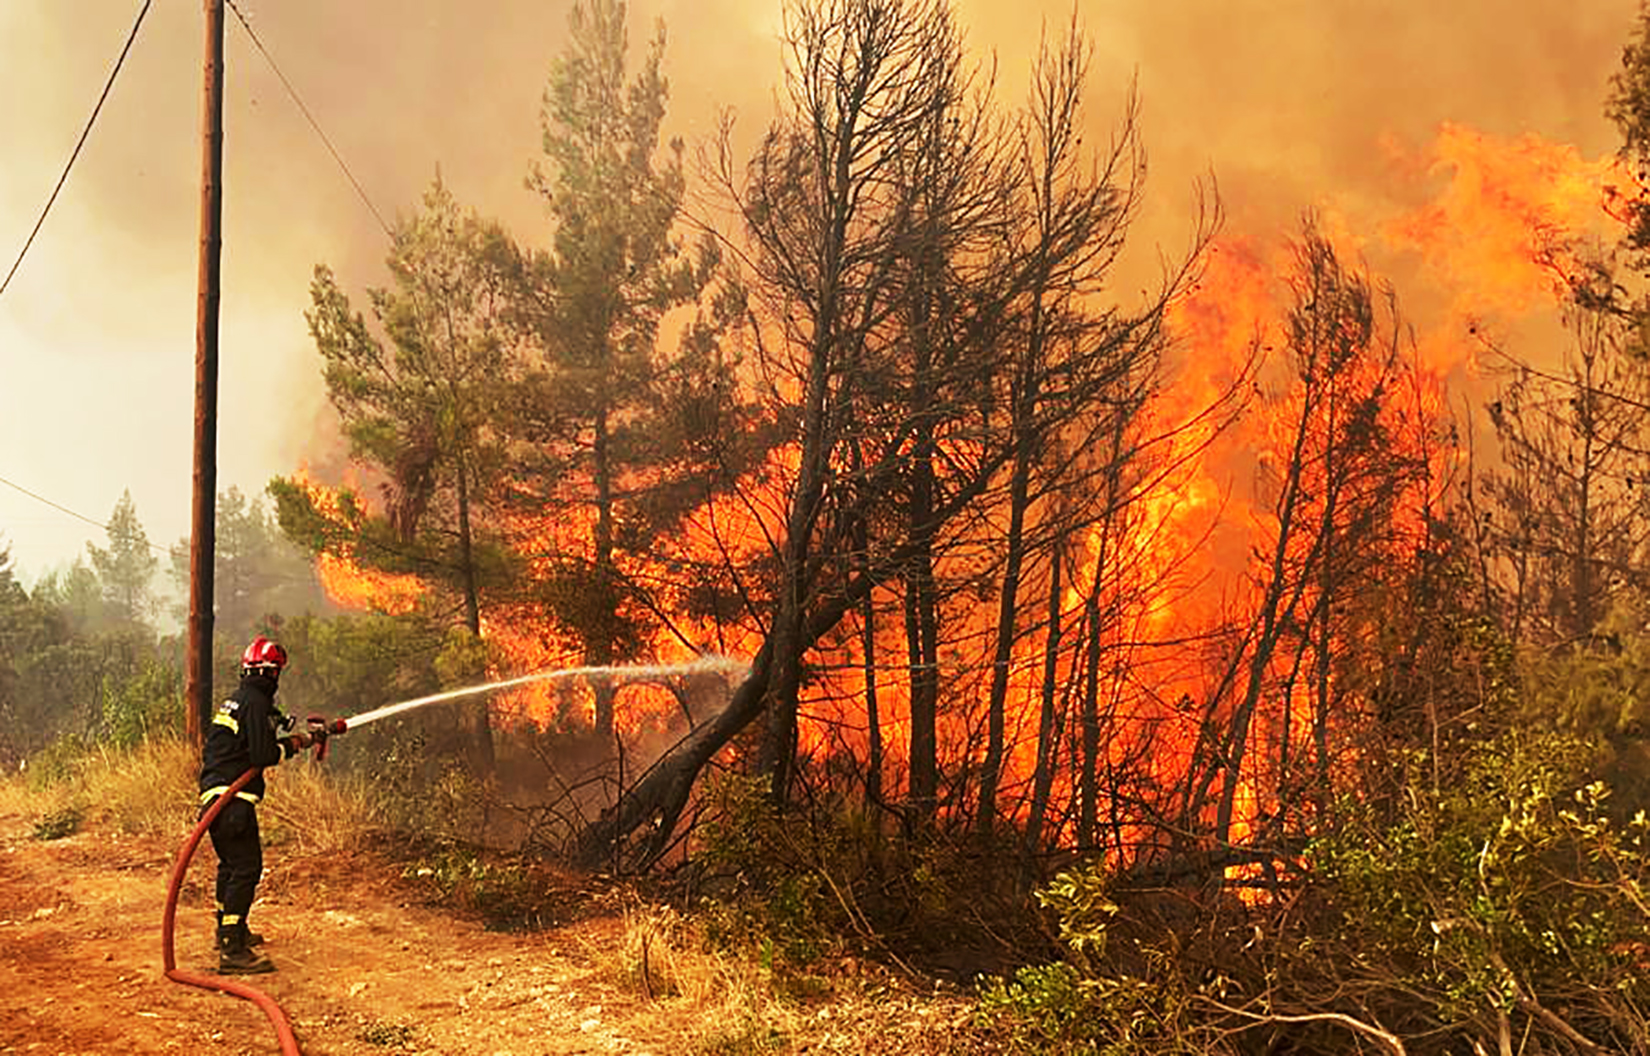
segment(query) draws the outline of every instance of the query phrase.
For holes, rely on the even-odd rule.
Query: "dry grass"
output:
[[[695,1024],[687,1051],[695,1054],[752,1053],[786,1050],[806,1019],[803,1012],[775,986],[770,974],[753,964],[708,948],[698,926],[669,907],[637,904],[626,909],[617,942],[587,944],[586,955],[608,981],[644,1001],[630,1029],[634,1037],[683,1040],[683,1023]]]
[[[67,763],[68,772],[61,780],[31,783],[25,775],[17,775],[0,782],[0,811],[43,817],[74,811],[86,823],[106,826],[127,834],[176,833],[194,821],[197,761],[194,752],[185,742],[168,738],[146,742],[129,751],[95,748]]]
[[[173,835],[187,830],[198,818],[197,795],[198,756],[192,746],[178,738],[155,738],[126,751],[96,748],[72,760],[64,777],[50,782],[28,780],[26,774],[10,775],[0,781],[0,812],[41,819],[75,814],[83,825],[106,827],[131,835]],[[352,851],[364,846],[369,831],[379,822],[380,810],[358,781],[331,773],[304,758],[272,769],[265,774],[270,796],[259,809],[267,843],[288,845],[303,855]]]
[[[30,788],[25,773],[6,773],[0,777],[0,815],[29,815],[43,813],[42,807],[43,795]]]
[[[729,1056],[751,1053],[913,1054],[978,1052],[971,1028],[975,1003],[965,995],[927,992],[856,962],[832,965],[832,977],[782,977],[765,967],[759,954],[738,955],[709,947],[702,926],[668,907],[637,903],[625,911],[620,934],[608,942],[587,942],[585,953],[606,980],[641,1000],[626,1030],[640,1042],[671,1043],[690,1056]]]
[[[197,789],[198,757],[190,744],[171,738],[146,742],[129,752],[98,751],[89,757],[81,779],[93,795],[88,817],[129,834],[166,834],[186,830],[197,817]]]
[[[285,845],[301,855],[345,855],[366,848],[370,834],[384,825],[383,805],[362,780],[350,775],[335,774],[306,756],[265,772],[269,796],[260,806],[260,819],[269,845]]]

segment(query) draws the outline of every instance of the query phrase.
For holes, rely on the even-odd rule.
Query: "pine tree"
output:
[[[661,349],[660,330],[665,314],[700,302],[720,270],[720,256],[709,239],[690,249],[676,233],[685,189],[681,142],[673,139],[661,156],[660,136],[669,88],[661,70],[665,37],[661,24],[634,78],[626,83],[626,6],[617,0],[579,0],[569,16],[570,46],[552,69],[542,109],[544,165],[535,165],[529,182],[545,197],[554,229],[552,248],[528,261],[524,315],[543,354],[529,374],[518,427],[526,453],[516,466],[516,504],[539,524],[579,524],[578,532],[557,531],[556,553],[534,555],[553,570],[542,582],[540,599],[583,647],[585,663],[603,665],[639,655],[651,636],[653,609],[627,570],[630,557],[652,554],[655,542],[752,455],[730,450],[734,364],[724,357],[723,335],[744,315],[742,294],[730,284],[708,299],[672,351]],[[612,732],[613,689],[598,687],[594,720],[599,732]]]
[[[233,485],[217,497],[214,565],[215,633],[221,640],[236,644],[256,632],[258,624],[271,615],[292,616],[323,607],[324,598],[312,562],[282,532],[261,499],[249,499]],[[189,541],[184,538],[171,548],[171,576],[180,598],[187,599],[189,576]],[[181,618],[184,614],[181,603],[176,614]]]
[[[416,575],[433,590],[435,609],[450,601],[453,612],[435,614],[480,636],[485,591],[500,578],[503,559],[484,518],[501,463],[499,426],[512,369],[505,312],[515,253],[499,226],[461,207],[438,176],[424,197],[423,210],[396,226],[388,262],[394,286],[369,290],[374,326],[354,307],[328,267],[317,267],[311,289],[310,330],[323,359],[328,396],[341,415],[352,458],[385,478],[386,513],[375,516],[353,494],[341,494],[338,511],[320,510],[306,487],[288,479],[270,484],[282,530],[313,550],[340,552],[370,568]],[[484,701],[472,708],[481,767],[492,768],[491,739]]]
[[[109,544],[107,550],[89,543],[87,547],[92,566],[102,587],[103,597],[116,619],[131,623],[145,623],[153,607],[151,584],[159,563],[140,522],[130,492],[126,489],[114,508],[106,529]]]

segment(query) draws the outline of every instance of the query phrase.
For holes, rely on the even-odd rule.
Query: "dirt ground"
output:
[[[306,1056],[415,1053],[482,1054],[662,1053],[666,1038],[627,1037],[622,1024],[634,1001],[601,982],[587,954],[623,927],[616,915],[597,915],[562,928],[531,934],[494,933],[413,901],[388,867],[370,860],[286,862],[273,850],[251,920],[280,971],[248,980],[275,998],[293,1023]],[[162,975],[161,928],[166,883],[175,849],[109,833],[89,832],[46,843],[33,838],[29,818],[0,817],[0,1053],[78,1054],[157,1053],[240,1054],[278,1052],[274,1030],[252,1002],[171,982]],[[203,845],[191,866],[178,913],[176,950],[179,967],[204,972],[213,970],[211,898],[213,851]]]
[[[558,1056],[579,1053],[624,1053],[628,1056],[681,1056],[693,1048],[694,1030],[606,980],[596,954],[621,942],[625,922],[615,903],[586,899],[567,924],[532,933],[493,932],[422,900],[395,868],[367,854],[350,860],[289,858],[272,847],[251,920],[280,971],[247,980],[275,998],[294,1025],[304,1056]],[[34,839],[31,818],[0,813],[0,1055],[95,1056],[178,1052],[208,1056],[277,1053],[276,1035],[263,1013],[249,1001],[172,982],[162,974],[161,928],[166,884],[177,847],[94,829],[51,842]],[[826,1005],[803,1014],[808,1028],[771,1047],[776,1052],[904,1052],[909,1041],[928,1051],[966,1015],[964,1003],[917,996],[879,999],[870,1024],[859,1013]],[[213,970],[211,888],[215,857],[204,841],[188,873],[178,912],[176,954],[179,967],[208,974]]]

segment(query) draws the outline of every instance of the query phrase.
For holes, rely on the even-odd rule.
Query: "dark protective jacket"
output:
[[[209,802],[249,768],[274,766],[292,753],[281,741],[292,733],[292,722],[275,706],[276,681],[266,676],[253,674],[243,677],[239,687],[218,708],[205,734],[199,783],[202,804]],[[237,795],[256,804],[266,791],[261,770]]]

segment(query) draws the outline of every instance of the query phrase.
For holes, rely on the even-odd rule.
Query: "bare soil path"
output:
[[[355,860],[286,859],[277,849],[265,853],[268,869],[252,919],[279,971],[252,980],[278,1000],[296,1028],[305,1056],[440,1054],[447,1056],[528,1056],[619,1052],[637,1055],[681,1052],[682,1037],[634,1036],[626,1022],[640,1001],[605,983],[590,953],[616,941],[624,925],[618,913],[590,916],[555,929],[529,934],[494,933],[411,899],[406,885],[383,863],[364,856]],[[278,1052],[275,1033],[251,1002],[170,982],[162,976],[160,932],[166,881],[176,847],[96,830],[49,842],[33,839],[30,818],[0,815],[0,1052],[54,1056],[164,1053],[257,1054]],[[211,880],[216,858],[204,843],[191,866],[178,913],[177,959],[180,967],[212,972]]]

